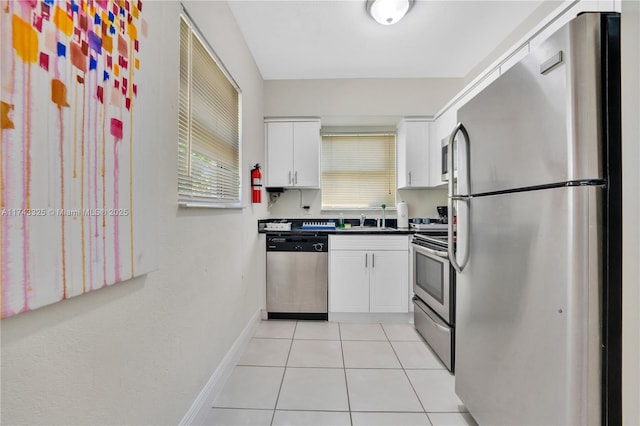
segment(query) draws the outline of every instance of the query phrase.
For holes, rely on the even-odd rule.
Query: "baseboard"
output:
[[[188,411],[178,425],[191,425],[199,414],[199,412],[215,399],[222,389],[226,381],[230,376],[242,353],[253,336],[261,320],[262,315],[260,309],[254,314],[218,366],[196,398]]]
[[[413,313],[345,313],[329,312],[329,321],[335,322],[356,323],[413,323]]]

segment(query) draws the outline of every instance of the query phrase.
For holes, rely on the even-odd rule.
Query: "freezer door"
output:
[[[468,266],[457,276],[456,349],[456,392],[472,415],[480,424],[503,425],[583,425],[600,423],[600,293],[602,269],[600,224],[602,189],[598,187],[566,187],[474,198],[470,206],[471,237],[468,242],[470,251]]]
[[[458,120],[467,130],[470,140],[471,188],[465,188],[464,182],[458,181],[460,194],[476,194],[587,179],[601,179],[603,175],[601,156],[601,124],[600,67],[599,50],[600,18],[598,14],[583,14],[561,29],[483,90],[458,111]]]

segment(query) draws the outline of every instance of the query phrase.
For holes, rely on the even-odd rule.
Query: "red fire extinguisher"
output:
[[[260,165],[256,164],[252,170],[251,168],[251,176],[252,198],[252,203],[261,203],[262,174],[260,170]]]

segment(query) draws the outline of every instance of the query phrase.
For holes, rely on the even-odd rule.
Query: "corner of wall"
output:
[[[633,0],[623,0],[622,5],[621,25],[622,85],[625,89],[622,94],[622,108],[623,192],[623,351],[622,355],[623,399],[623,425],[640,425],[640,266],[637,261],[640,257],[640,229],[636,220],[640,215],[640,171],[637,166],[640,162],[640,124],[638,120],[640,113],[640,78],[638,73],[640,68],[640,2]]]

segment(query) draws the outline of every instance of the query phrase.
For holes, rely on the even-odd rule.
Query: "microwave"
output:
[[[449,181],[449,169],[448,171],[449,163],[449,157],[448,159],[449,151],[449,136],[445,137],[447,138],[442,139],[441,144],[441,181]],[[457,176],[457,151],[454,147],[453,153],[454,157],[454,180]],[[457,140],[458,139],[454,139],[454,145]]]

